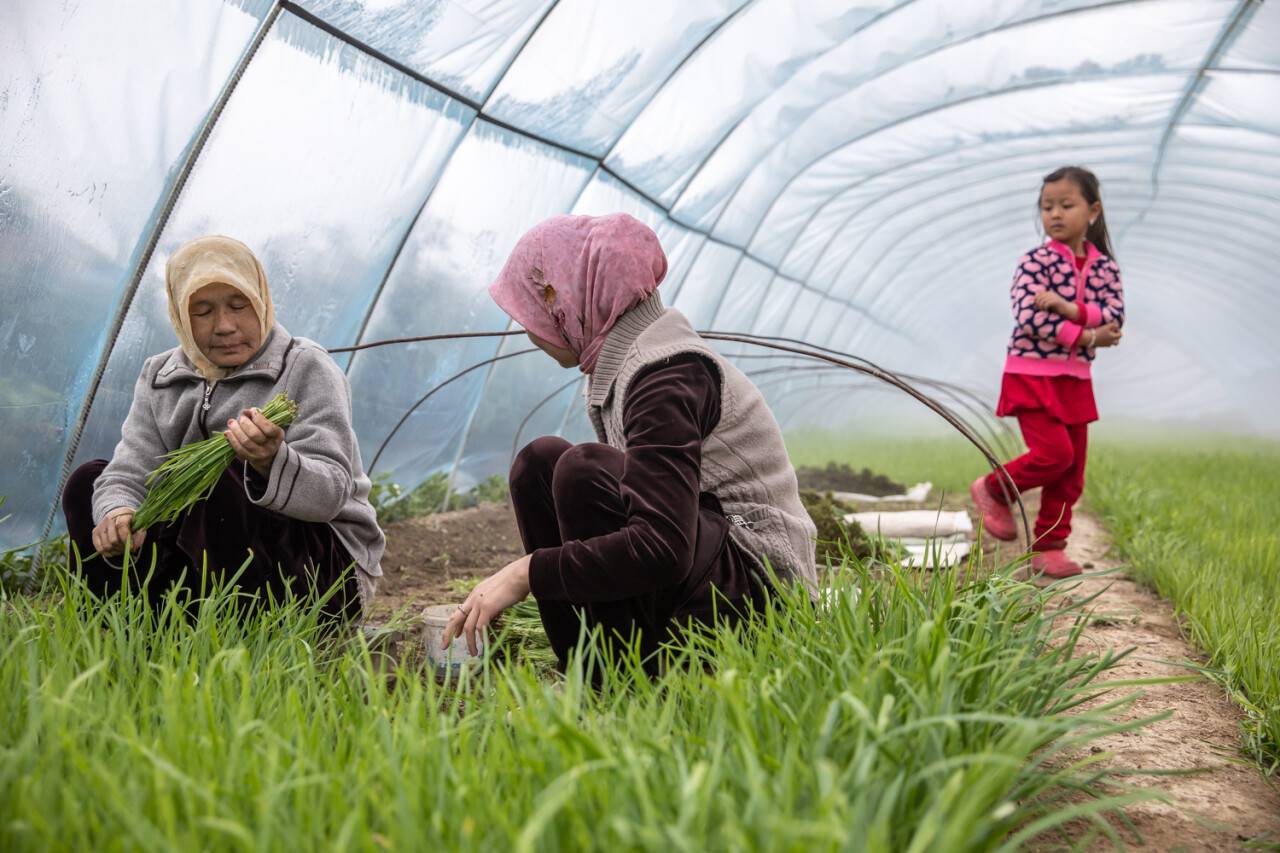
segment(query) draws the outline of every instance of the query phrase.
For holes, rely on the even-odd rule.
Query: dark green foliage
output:
[[[65,534],[48,540],[0,551],[0,591],[11,592],[34,589],[39,586],[45,570],[53,565],[66,565],[68,550],[68,541]],[[0,513],[8,497],[0,496]],[[0,514],[1,525],[9,516]]]
[[[800,493],[801,500],[817,528],[817,562],[821,566],[829,562],[838,565],[846,553],[863,561],[872,556],[874,549],[869,537],[857,522],[844,522],[843,515],[854,511],[852,507],[835,499],[830,492],[820,492],[803,488]]]

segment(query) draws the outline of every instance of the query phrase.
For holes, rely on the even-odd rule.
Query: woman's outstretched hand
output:
[[[249,464],[263,477],[269,477],[272,464],[284,438],[284,430],[262,415],[258,408],[244,409],[239,418],[228,421],[225,434],[237,457]]]
[[[447,649],[456,636],[465,635],[469,652],[473,655],[478,654],[478,639],[481,632],[497,615],[526,598],[530,592],[529,569],[532,555],[525,555],[479,583],[449,620],[443,633],[441,650]]]

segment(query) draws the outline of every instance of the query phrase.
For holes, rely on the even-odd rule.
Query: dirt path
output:
[[[1129,720],[1172,710],[1172,716],[1138,731],[1106,737],[1096,745],[1114,754],[1114,766],[1177,770],[1206,769],[1204,773],[1185,776],[1151,777],[1137,783],[1164,791],[1170,802],[1143,803],[1125,810],[1141,834],[1141,841],[1125,831],[1125,843],[1142,850],[1241,850],[1248,841],[1280,843],[1280,796],[1253,765],[1244,762],[1238,755],[1240,712],[1218,685],[1206,679],[1188,682],[1147,686],[1121,717]],[[1102,591],[1093,608],[1097,617],[1085,631],[1081,648],[1137,648],[1102,681],[1184,675],[1188,671],[1175,663],[1181,661],[1204,662],[1204,658],[1181,638],[1169,603],[1122,576],[1084,579],[1074,595],[1085,596]],[[1096,517],[1081,512],[1075,516],[1069,553],[1075,560],[1102,569],[1117,565],[1108,556],[1109,538]]]

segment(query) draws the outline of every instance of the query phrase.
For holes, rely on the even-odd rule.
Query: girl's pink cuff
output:
[[[1095,303],[1084,303],[1084,328],[1093,328],[1102,325],[1103,320],[1102,313],[1100,306]]]
[[[1068,320],[1064,320],[1061,324],[1055,337],[1058,342],[1068,347],[1074,347],[1085,328],[1078,323]]]

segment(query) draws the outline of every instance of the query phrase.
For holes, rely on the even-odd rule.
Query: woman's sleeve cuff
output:
[[[1099,305],[1095,303],[1084,303],[1084,317],[1083,328],[1094,328],[1102,325],[1103,318],[1101,309]]]
[[[243,479],[247,498],[255,505],[278,512],[282,511],[292,491],[292,482],[296,479],[297,469],[300,464],[287,442],[283,442],[275,455],[264,486],[261,476],[245,461]]]
[[[540,548],[531,553],[529,572],[530,591],[537,600],[558,601],[568,600],[560,575],[559,569],[560,547]]]

